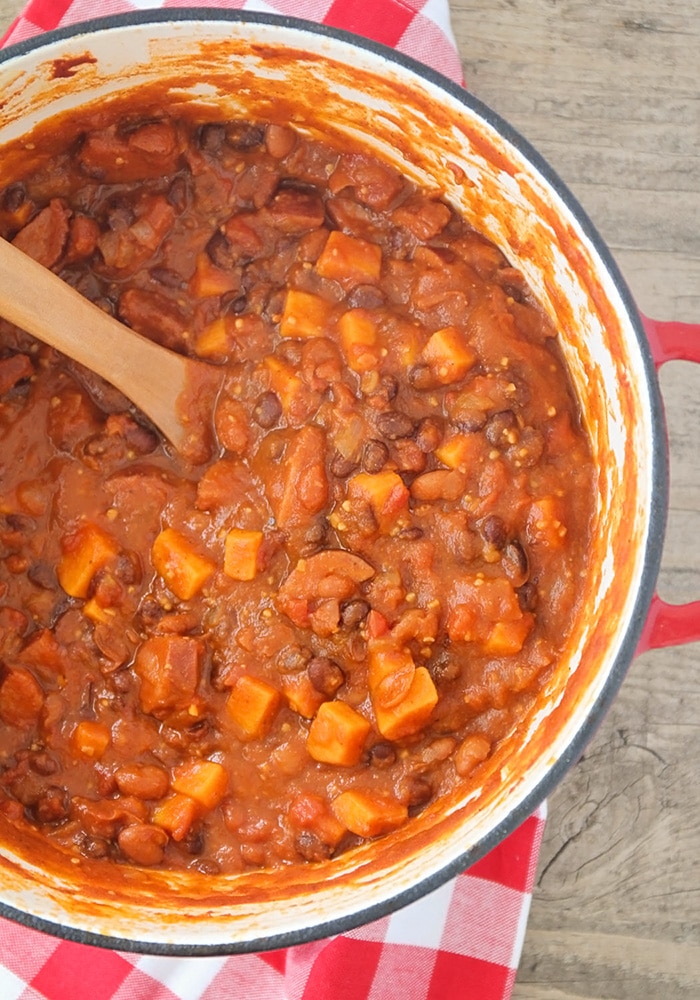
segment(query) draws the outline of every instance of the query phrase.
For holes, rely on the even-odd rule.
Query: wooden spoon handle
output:
[[[109,316],[50,271],[4,240],[0,238],[0,314],[12,323],[105,378],[145,413],[179,451],[185,450],[198,432],[188,408],[187,398],[220,377],[216,369],[177,354],[149,340]]]

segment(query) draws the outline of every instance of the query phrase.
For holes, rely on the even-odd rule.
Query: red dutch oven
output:
[[[700,360],[700,327],[641,318],[610,254],[579,204],[540,156],[510,126],[458,86],[425,67],[371,42],[303,21],[251,13],[183,9],[121,16],[55,32],[0,52],[0,150],[52,115],[157,82],[174,99],[215,105],[231,116],[265,119],[287,114],[307,132],[359,137],[414,180],[435,186],[522,271],[557,327],[590,439],[599,478],[592,546],[582,609],[555,675],[516,732],[507,737],[490,760],[479,783],[440,800],[398,832],[325,863],[225,876],[149,871],[67,858],[28,829],[22,836],[0,816],[0,913],[58,935],[117,948],[167,954],[229,953],[281,947],[324,936],[379,917],[427,893],[472,864],[527,817],[578,758],[616,692],[636,651],[700,639],[700,602],[675,607],[661,601],[655,591],[667,511],[667,443],[656,369],[670,359]]]

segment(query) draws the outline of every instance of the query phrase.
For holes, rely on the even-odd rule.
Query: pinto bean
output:
[[[120,831],[117,840],[120,849],[129,859],[137,864],[145,866],[153,866],[161,863],[168,840],[168,834],[159,827],[144,823],[132,823]]]
[[[422,501],[433,501],[440,500],[453,501],[462,496],[466,488],[466,476],[458,470],[435,470],[421,475],[414,480],[411,486],[411,494],[414,499]]]

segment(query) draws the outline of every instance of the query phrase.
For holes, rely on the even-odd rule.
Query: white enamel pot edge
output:
[[[109,18],[44,36],[0,52],[0,149],[40,119],[82,101],[189,67],[192,78],[179,77],[175,90],[206,100],[222,100],[224,78],[244,79],[245,86],[224,96],[235,111],[251,98],[249,82],[272,99],[303,81],[308,89],[324,95],[327,125],[364,137],[418,179],[430,178],[520,267],[562,331],[563,345],[593,440],[600,471],[600,497],[595,529],[596,547],[581,620],[551,693],[485,773],[478,789],[429,811],[404,831],[355,854],[295,876],[274,874],[213,881],[211,891],[194,890],[185,877],[123,872],[117,889],[103,888],[69,867],[49,873],[33,866],[18,844],[7,843],[0,869],[0,913],[62,936],[126,950],[171,954],[229,953],[281,947],[332,934],[383,915],[435,888],[473,863],[527,817],[578,757],[617,690],[636,648],[657,577],[667,502],[666,448],[661,404],[652,360],[634,304],[607,250],[575,199],[533,149],[503,121],[456,85],[411,60],[362,39],[294,19],[248,13],[180,10]],[[216,78],[211,53],[224,45],[230,54],[224,77]],[[72,78],[54,74],[56,60],[76,60]],[[280,47],[297,52],[294,61],[274,58]],[[310,117],[300,115],[298,125],[310,128]],[[343,104],[356,108],[344,120]]]

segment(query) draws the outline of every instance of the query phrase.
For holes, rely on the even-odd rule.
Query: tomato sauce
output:
[[[595,476],[586,435],[553,329],[520,273],[436,192],[419,188],[364,149],[313,138],[278,122],[208,120],[155,107],[84,119],[65,130],[64,145],[37,143],[30,169],[1,181],[0,233],[127,325],[169,348],[221,367],[224,384],[211,419],[218,446],[210,460],[197,465],[174,453],[122,395],[97,377],[3,321],[0,332],[0,809],[12,822],[32,824],[68,852],[112,862],[217,873],[325,860],[367,839],[389,834],[456,785],[478,781],[479,768],[527,714],[555,669],[578,609],[587,562]]]

